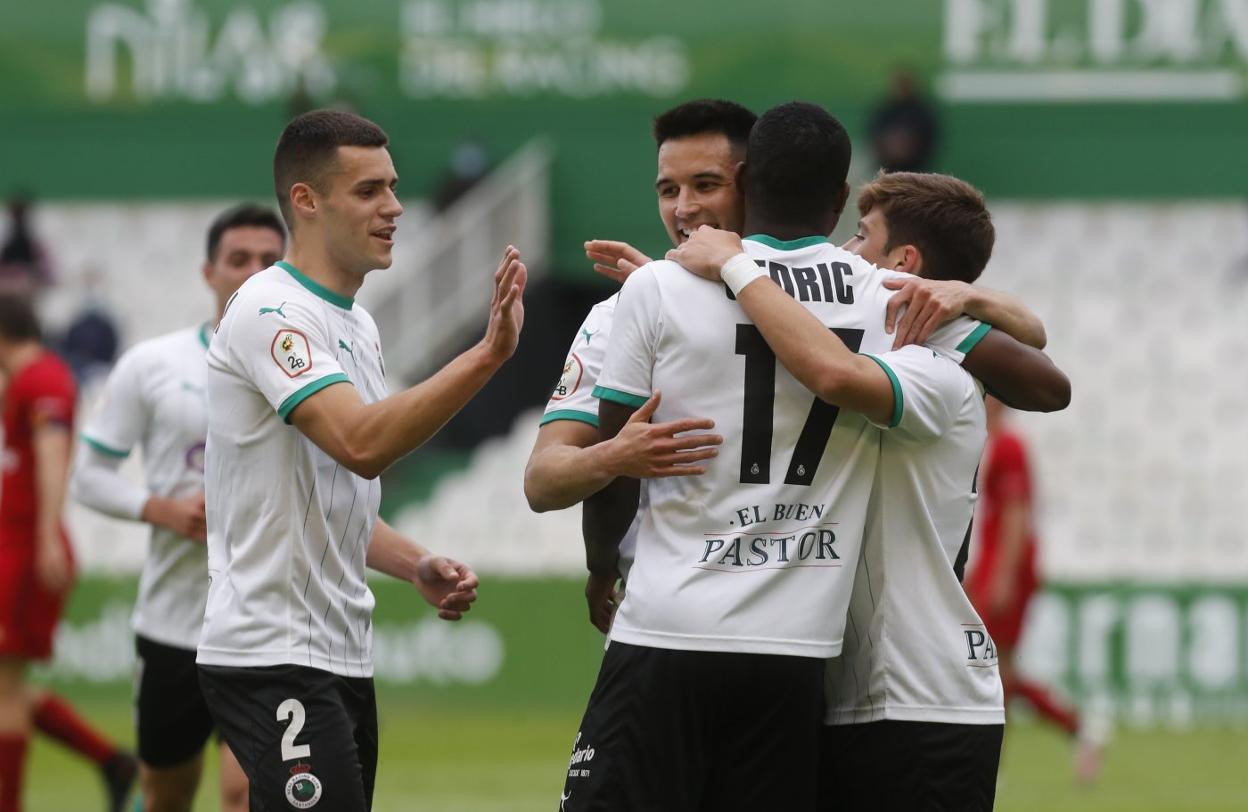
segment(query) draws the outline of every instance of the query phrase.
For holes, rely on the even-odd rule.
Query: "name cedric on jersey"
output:
[[[742,569],[780,569],[796,566],[840,567],[841,560],[833,547],[837,537],[832,529],[837,522],[821,523],[826,505],[792,504],[777,504],[769,511],[758,505],[747,506],[737,510],[729,525],[744,528],[770,521],[811,521],[815,523],[794,529],[740,534],[735,531],[706,535],[701,557],[694,566],[700,569],[731,571]]]
[[[804,302],[834,302],[847,305],[855,304],[853,289],[846,278],[853,275],[852,268],[844,262],[817,263],[812,267],[790,266],[774,261],[754,259],[755,265],[768,271],[769,277],[791,297]],[[729,299],[735,301],[736,297],[725,284],[724,289]]]

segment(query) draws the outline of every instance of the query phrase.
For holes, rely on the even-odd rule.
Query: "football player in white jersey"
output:
[[[953,361],[911,346],[885,358],[916,352],[928,369],[926,397],[934,401],[937,431],[926,439],[892,431],[884,435],[851,602],[843,652],[827,669],[828,708],[819,775],[821,809],[864,808],[991,810],[1004,722],[1000,681],[992,642],[960,585],[975,496],[975,472],[986,437],[982,388]],[[927,289],[956,295],[980,275],[991,253],[994,232],[980,192],[960,180],[942,175],[900,173],[881,176],[861,190],[859,232],[847,246],[880,266],[964,284]],[[808,386],[821,387],[835,375],[846,348],[773,285],[759,284],[740,296],[743,307],[763,332],[779,360]],[[670,256],[713,280],[724,263],[741,262],[736,235],[704,230]],[[1025,354],[1029,373],[1069,397],[1069,381],[1041,352]]]
[[[476,597],[477,576],[465,565],[433,554],[378,520],[378,474],[434,435],[489,379],[514,352],[523,320],[522,296],[527,273],[517,251],[509,247],[497,271],[485,338],[423,383],[388,397],[377,326],[353,298],[370,270],[389,267],[400,204],[386,135],[376,124],[349,113],[319,110],[296,117],[283,131],[274,156],[275,191],[292,239],[286,259],[250,278],[232,298],[211,342],[208,357],[209,420],[205,471],[210,585],[198,656],[200,680],[210,711],[249,777],[252,808],[321,808],[359,812],[371,808],[377,761],[377,715],[372,679],[372,596],[365,579],[366,566],[410,582],[443,619],[458,620]]]
[[[279,218],[268,209],[244,204],[220,214],[209,227],[203,275],[216,300],[212,320],[137,344],[122,356],[108,378],[103,399],[84,429],[72,486],[77,501],[116,518],[150,523],[151,537],[132,620],[137,646],[136,718],[141,788],[146,812],[175,812],[191,808],[202,770],[202,752],[214,726],[199,687],[195,661],[208,587],[205,510],[203,488],[204,452],[207,429],[206,354],[210,336],[229,299],[248,277],[280,260],[285,250],[285,232]],[[239,812],[247,809],[247,779],[228,747],[221,745],[222,810]],[[120,464],[137,445],[142,451],[145,486],[133,484],[119,472]]]
[[[609,342],[618,293],[594,306],[581,326],[569,350],[561,376],[549,399],[525,474],[525,492],[534,511],[562,509],[583,501],[618,476],[641,478],[697,475],[705,472],[703,462],[715,456],[721,436],[703,433],[713,428],[713,421],[689,417],[658,424],[649,423],[660,397],[656,395],[638,410],[616,437],[602,441],[598,431],[598,400],[593,395]],[[739,231],[744,206],[735,179],[736,167],[744,158],[748,134],[757,117],[745,107],[730,101],[705,99],[686,102],[655,117],[652,130],[658,153],[657,194],[661,219],[674,246],[692,230],[703,224]],[[589,570],[586,593],[591,622],[605,634],[621,593],[616,590],[617,581],[627,574],[636,527],[620,542],[618,561],[614,550],[595,558],[596,549],[587,549]],[[649,261],[626,244],[593,239],[585,244],[589,257],[616,263],[620,252]]]

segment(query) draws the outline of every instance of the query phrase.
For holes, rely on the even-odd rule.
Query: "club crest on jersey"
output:
[[[307,372],[312,369],[312,358],[309,341],[304,334],[297,330],[289,329],[282,329],[276,333],[271,346],[271,354],[274,361],[288,377],[294,378]]]
[[[584,369],[583,363],[576,354],[572,353],[566,360],[561,377],[552,392],[550,399],[556,401],[565,399],[577,391],[582,380]]]
[[[322,796],[323,788],[319,779],[311,773],[305,771],[293,774],[285,786],[285,796],[289,804],[296,809],[310,809],[318,803]]]

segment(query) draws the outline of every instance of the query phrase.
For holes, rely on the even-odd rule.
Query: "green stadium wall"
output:
[[[1248,588],[1122,584],[1062,585],[1050,586],[1034,603],[1022,654],[1025,670],[1059,687],[1083,705],[1140,725],[1243,722],[1248,716]],[[602,637],[588,623],[580,580],[556,579],[486,579],[479,602],[461,624],[438,621],[410,587],[386,578],[375,582],[376,677],[380,687],[433,707],[564,708],[582,705],[591,689],[602,651]],[[136,579],[87,578],[77,586],[58,636],[55,659],[35,676],[71,691],[114,693],[132,678],[134,659],[128,617],[137,587]]]

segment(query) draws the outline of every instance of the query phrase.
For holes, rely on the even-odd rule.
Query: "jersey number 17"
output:
[[[745,357],[742,450],[740,466],[740,482],[746,484],[766,484],[771,481],[770,464],[772,447],[775,391],[776,357],[755,325],[741,323],[737,326],[735,353]],[[789,462],[784,484],[809,486],[812,482],[840,411],[839,407],[820,400],[815,397]],[[865,333],[863,329],[829,328],[854,352],[858,351]]]

